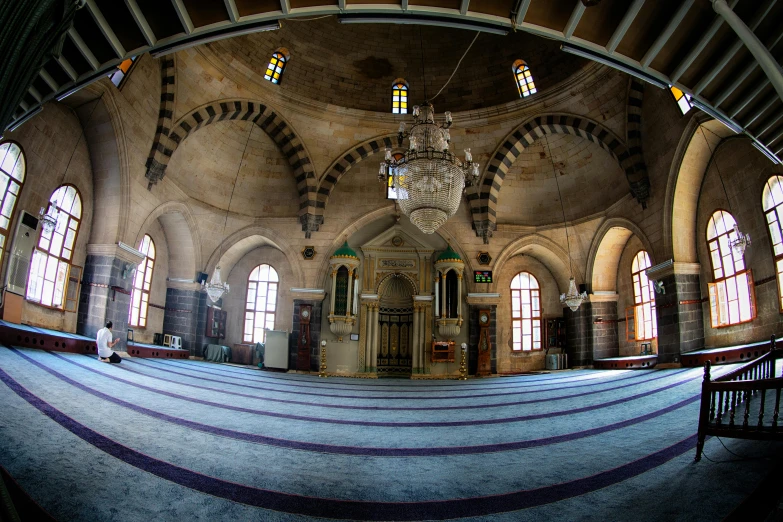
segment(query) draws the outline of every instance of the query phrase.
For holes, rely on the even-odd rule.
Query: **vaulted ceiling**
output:
[[[759,65],[728,25],[713,10],[710,0],[602,0],[597,6],[587,7],[579,0],[251,0],[86,0],[86,7],[77,13],[75,24],[69,32],[61,58],[46,64],[14,116],[19,121],[49,99],[58,98],[110,72],[122,59],[145,52],[164,53],[211,40],[276,28],[281,20],[335,14],[342,23],[386,22],[452,26],[491,32],[519,30],[557,40],[599,60],[610,60],[615,66],[628,68],[656,83],[676,85],[775,154],[783,154],[783,103]],[[783,2],[772,0],[728,0],[731,7],[779,62],[782,55]]]

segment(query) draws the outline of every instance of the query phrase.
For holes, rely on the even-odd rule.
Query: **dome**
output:
[[[460,255],[455,251],[452,248],[449,244],[446,250],[440,254],[436,260],[436,262],[449,261],[457,261],[462,262]]]
[[[358,256],[354,250],[349,247],[349,246],[346,240],[343,245],[333,254],[332,258],[354,258],[358,260]]]

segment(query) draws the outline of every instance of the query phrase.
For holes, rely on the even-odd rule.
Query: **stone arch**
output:
[[[530,234],[508,244],[498,256],[493,266],[495,272],[500,273],[507,262],[516,255],[523,254],[528,254],[540,261],[550,272],[559,285],[561,292],[566,292],[568,288],[568,283],[571,276],[569,258],[567,251],[550,239],[538,234]],[[580,273],[576,271],[573,275],[577,284],[583,283]],[[498,292],[498,284],[496,280],[491,286],[491,292]]]
[[[646,171],[638,172],[633,157],[624,143],[608,129],[596,122],[585,117],[565,114],[550,114],[535,117],[520,125],[505,138],[502,143],[495,151],[486,167],[480,183],[468,191],[468,200],[471,210],[474,228],[478,236],[483,237],[486,243],[496,227],[496,217],[498,196],[506,174],[522,151],[543,136],[551,134],[569,134],[581,137],[595,143],[608,152],[619,164],[625,173],[629,183],[632,195],[645,207],[649,187],[649,181]]]
[[[629,77],[629,83],[626,108],[626,144],[629,154],[629,162],[632,166],[640,179],[648,179],[647,169],[643,154],[641,128],[642,108],[644,93],[644,83],[640,80],[634,77]],[[649,197],[649,183],[643,183],[631,188],[640,201],[646,201]]]
[[[296,179],[299,196],[299,215],[305,231],[317,230],[321,220],[313,219],[316,215],[316,179],[313,165],[308,152],[303,142],[290,124],[272,108],[261,103],[242,99],[228,99],[210,103],[193,110],[174,123],[168,136],[161,133],[156,135],[157,142],[153,144],[153,149],[161,150],[153,164],[148,160],[147,177],[151,185],[165,175],[165,170],[172,155],[186,138],[199,129],[216,122],[236,120],[243,121],[251,121],[260,127],[278,146],[287,159]],[[311,230],[304,228],[309,222]]]
[[[723,139],[733,135],[732,131],[717,121],[697,112],[690,120],[680,139],[671,164],[667,185],[664,215],[664,245],[666,256],[678,262],[698,263],[697,240],[700,235],[696,232],[698,202],[703,180],[713,156],[711,150],[715,151]],[[710,131],[702,134],[699,127],[703,126]],[[673,230],[677,230],[676,238]]]
[[[331,195],[336,185],[342,176],[355,165],[370,156],[377,153],[386,148],[392,148],[396,139],[396,134],[389,134],[370,139],[363,142],[350,148],[331,164],[319,181],[318,186],[315,213],[322,221],[326,206]]]
[[[299,255],[280,234],[271,229],[258,225],[249,225],[233,233],[224,239],[208,258],[204,271],[211,276],[215,266],[220,265],[222,270],[223,279],[227,280],[235,264],[249,252],[261,246],[272,246],[284,254],[290,265],[294,278],[292,282],[292,287],[305,287],[305,277],[299,259]]]
[[[183,279],[195,278],[196,272],[201,266],[201,245],[198,226],[189,206],[184,203],[176,201],[170,201],[160,205],[150,213],[143,223],[137,234],[132,246],[136,247],[155,221],[159,221],[164,232],[169,253],[169,277]]]
[[[596,233],[591,244],[588,256],[586,276],[590,291],[617,291],[617,271],[624,248],[632,236],[636,236],[642,242],[654,265],[655,258],[651,242],[636,224],[624,218],[610,218],[603,222]]]

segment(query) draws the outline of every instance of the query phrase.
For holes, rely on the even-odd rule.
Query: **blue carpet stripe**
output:
[[[278,403],[335,409],[374,411],[446,411],[451,410],[460,411],[472,409],[482,409],[517,406],[522,405],[569,399],[608,392],[649,383],[690,371],[689,369],[669,372],[636,382],[609,388],[568,395],[521,401],[485,404],[446,406],[440,406],[436,405],[420,407],[411,407],[361,406],[337,404],[318,403],[268,397],[261,397],[217,388],[185,383],[147,374],[125,367],[119,367],[122,370],[152,379],[193,388],[221,393],[228,395]],[[109,374],[94,369],[53,352],[47,352],[69,363],[108,378],[117,378]],[[210,381],[218,382],[222,384],[231,384],[224,381],[218,381],[210,379]],[[351,398],[353,397],[340,396],[340,398]],[[533,391],[519,393],[537,393]]]
[[[193,403],[209,406],[219,409],[290,420],[343,425],[401,428],[422,428],[490,425],[530,421],[539,419],[557,417],[587,412],[605,408],[639,399],[674,388],[693,381],[699,377],[692,377],[652,390],[595,405],[573,408],[567,410],[493,419],[428,422],[389,422],[334,419],[278,413],[255,409],[222,404],[189,397],[167,391],[161,390],[113,376],[103,374],[107,378],[137,388],[161,395]],[[90,392],[100,393],[79,383],[57,371],[33,359],[16,349],[10,347],[11,351],[36,366],[68,383]],[[96,370],[86,368],[91,372],[101,374]]]
[[[651,470],[693,449],[696,441],[695,434],[670,446],[624,465],[583,478],[530,490],[488,496],[418,502],[368,502],[301,496],[238,484],[195,472],[154,458],[120,444],[75,421],[29,391],[0,368],[0,380],[15,393],[39,411],[67,430],[98,449],[132,466],[179,485],[217,497],[256,507],[300,515],[359,520],[400,520],[443,519],[509,512],[543,505],[581,495],[622,482]]]
[[[660,371],[652,372],[634,372],[627,376],[602,382],[589,382],[567,386],[560,386],[544,389],[538,388],[531,390],[522,391],[460,395],[454,394],[445,396],[441,395],[388,395],[388,391],[384,390],[385,396],[369,395],[353,395],[307,392],[297,391],[297,395],[364,400],[460,400],[465,399],[510,396],[549,391],[558,391],[566,389],[594,386],[598,384],[609,384],[620,381],[627,380],[642,379],[649,375]],[[202,377],[167,369],[163,369],[134,359],[134,363],[160,371],[190,378],[251,389],[284,393],[289,390],[280,390],[272,388],[234,383],[226,380],[220,380]],[[324,390],[341,389],[338,387],[325,385],[317,388]],[[253,382],[256,380],[230,377],[228,378]],[[200,373],[214,374],[205,371],[191,370]],[[687,372],[693,369],[683,369],[676,372]],[[518,386],[522,388],[532,387],[537,385]],[[403,393],[418,393],[413,391]]]
[[[551,384],[581,380],[599,379],[603,376],[577,370],[573,370],[556,374],[528,375],[487,379],[477,379],[463,382],[452,379],[439,382],[426,380],[412,381],[401,381],[397,379],[392,382],[385,382],[381,379],[369,381],[373,384],[368,384],[366,379],[362,379],[357,382],[348,382],[352,378],[335,376],[330,377],[329,381],[336,382],[343,386],[380,388],[385,387],[392,387],[396,389],[409,388],[413,391],[421,391],[430,388],[448,388],[495,389],[515,386],[522,381],[529,386],[545,382]],[[193,370],[198,369],[206,373],[243,375],[248,377],[252,376],[260,380],[277,383],[284,381],[299,383],[310,383],[308,387],[317,387],[317,383],[313,384],[309,375],[298,376],[246,368],[239,368],[232,366],[227,366],[217,363],[180,360],[146,359],[146,363],[156,363],[162,366]],[[132,362],[139,362],[137,358],[128,359]],[[628,371],[630,373],[638,373],[640,370]],[[326,385],[327,381],[320,381],[321,385]],[[651,370],[642,370],[646,372]]]
[[[144,415],[190,429],[249,443],[266,445],[303,451],[356,456],[389,457],[424,457],[466,455],[513,451],[568,442],[617,430],[644,422],[672,412],[698,401],[699,395],[694,395],[664,408],[633,418],[604,426],[561,435],[549,436],[545,438],[483,445],[415,448],[391,448],[346,446],[296,441],[230,430],[176,417],[134,404],[93,389],[69,378],[35,361],[30,361],[38,367],[70,385],[101,399]]]

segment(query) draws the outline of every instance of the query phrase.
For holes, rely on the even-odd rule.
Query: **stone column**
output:
[[[114,335],[122,340],[115,347],[115,351],[127,351],[126,341],[131,294],[133,270],[146,257],[128,245],[92,244],[87,246],[87,255],[82,278],[83,282],[79,298],[79,307],[77,317],[77,333],[94,338],[98,330],[104,327],[106,322],[112,321]]]
[[[194,282],[176,282],[168,281],[167,286],[165,307],[163,323],[163,333],[182,337],[182,348],[190,351],[190,356],[203,356],[203,346],[197,346],[196,339],[196,331],[199,321],[199,308],[201,294],[200,285]]]
[[[413,361],[412,375],[420,375],[426,373],[425,355],[427,346],[426,329],[426,311],[431,308],[433,297],[430,295],[413,295],[414,305],[414,322],[413,349],[412,353]]]
[[[421,362],[421,352],[422,350],[419,333],[420,329],[420,315],[421,305],[414,300],[413,307],[413,328],[411,345],[412,367],[412,374],[420,374],[422,369]]]
[[[619,356],[618,319],[617,303],[619,298],[618,294],[611,292],[606,293],[596,292],[590,296],[589,306],[591,315],[591,338],[592,360]]]
[[[700,263],[682,263],[669,260],[647,269],[647,275],[651,280],[662,281],[665,293],[661,294],[656,293],[656,306],[658,329],[658,363],[677,363],[681,353],[704,348],[703,304],[700,283]]]
[[[497,374],[498,365],[497,356],[498,351],[497,342],[497,317],[496,310],[500,300],[500,293],[468,293],[465,300],[468,305],[468,374],[475,375],[477,371],[478,361],[478,348],[480,332],[479,319],[479,310],[486,309],[490,309],[490,324],[489,328],[490,348],[491,374]]]

